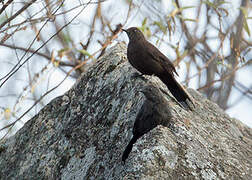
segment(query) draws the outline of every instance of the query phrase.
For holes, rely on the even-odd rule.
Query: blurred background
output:
[[[175,65],[179,75],[178,81],[191,88],[198,90],[209,99],[215,102],[232,117],[239,119],[252,128],[252,37],[252,14],[251,10],[252,4],[251,0],[194,0],[190,1],[184,0],[79,0],[21,0],[17,1],[9,0],[0,0],[0,122],[0,139],[4,138],[14,134],[28,120],[34,116],[48,103],[53,99],[69,90],[78,78],[102,56],[107,49],[119,42],[128,42],[127,34],[121,32],[121,28],[127,28],[135,26],[142,30],[148,40],[160,49]]]

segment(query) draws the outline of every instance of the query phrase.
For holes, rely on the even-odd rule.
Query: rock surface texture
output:
[[[20,130],[15,135],[0,143],[0,179],[60,179],[64,180],[71,179],[149,179],[252,179],[252,130],[237,120],[231,118],[216,105],[205,98],[194,90],[188,90],[195,101],[195,111],[187,111],[180,107],[174,100],[165,86],[157,77],[136,78],[133,74],[137,71],[128,64],[126,57],[126,46],[120,43],[112,48],[90,68],[86,72],[70,90],[62,96],[56,98],[47,105]],[[125,163],[121,162],[122,153],[132,137],[132,129],[136,116],[146,98],[138,90],[150,83],[168,94],[163,93],[169,104],[172,117],[170,127],[158,126],[138,139]]]

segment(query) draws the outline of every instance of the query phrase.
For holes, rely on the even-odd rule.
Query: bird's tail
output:
[[[138,137],[137,136],[133,136],[133,137],[125,149],[122,156],[122,160],[124,163],[127,158],[128,158],[129,154],[131,151],[133,147],[133,144],[137,141]]]
[[[175,98],[185,109],[189,109],[191,110],[193,109],[189,106],[188,101],[190,101],[194,107],[194,103],[193,102],[184,88],[178,83],[174,77],[174,76],[169,73],[164,73],[158,76],[160,79],[167,87],[170,91],[171,93]]]

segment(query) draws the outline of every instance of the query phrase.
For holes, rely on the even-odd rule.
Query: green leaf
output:
[[[150,38],[152,34],[151,33],[150,29],[148,28],[146,28],[146,32],[145,33],[148,38]]]
[[[218,3],[213,3],[208,0],[202,2],[215,9],[216,9],[223,4],[226,4],[231,2],[221,1],[216,2]]]
[[[145,17],[142,23],[142,26],[145,26],[147,22],[147,18]]]
[[[215,9],[217,8],[216,5],[208,0],[207,1],[203,1],[203,3],[204,3],[211,7]]]
[[[217,59],[216,64],[219,65],[223,64],[223,61],[219,60],[218,61]]]
[[[144,34],[147,28],[147,24],[146,26],[147,22],[147,18],[144,18],[143,22],[142,20],[142,26],[137,28],[140,29]]]
[[[163,21],[154,21],[154,23],[153,24],[157,26],[158,26],[159,30],[160,29],[165,35],[167,31],[167,29],[162,22]]]
[[[142,25],[141,27],[136,27],[144,33],[145,29]]]
[[[241,10],[245,18],[248,16],[248,13],[246,8],[244,7],[240,7],[239,9]]]
[[[184,6],[186,7],[182,7],[181,6],[180,11],[191,8],[195,8],[197,6]]]
[[[70,43],[72,40],[70,36],[70,35],[63,33],[62,34],[63,39],[66,43]]]
[[[63,48],[59,50],[58,53],[61,53],[69,50],[69,48]]]
[[[250,36],[250,31],[248,26],[247,21],[248,20],[244,19],[243,27],[249,36]]]
[[[217,7],[223,4],[230,4],[230,2],[222,1],[218,1],[216,5]]]
[[[58,53],[58,55],[61,59],[64,55],[65,57],[65,55],[69,50],[69,48],[64,48],[57,51]]]
[[[188,21],[197,22],[197,20],[195,19],[183,18],[182,17],[183,21]]]
[[[83,49],[77,51],[81,53],[82,53],[82,54],[87,56],[92,59],[95,60],[94,56],[87,51]]]
[[[83,49],[81,50],[77,50],[84,55],[88,56],[89,57],[93,56],[87,51]]]

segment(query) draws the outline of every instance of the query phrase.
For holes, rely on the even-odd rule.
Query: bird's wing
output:
[[[149,44],[148,49],[147,53],[148,52],[151,57],[152,55],[152,58],[160,63],[164,69],[165,69],[172,74],[173,72],[177,75],[179,74],[177,73],[175,68],[172,62],[161,52],[153,45],[150,42]]]
[[[137,115],[134,125],[133,130],[133,135],[139,137],[146,133],[155,127],[155,117],[154,119],[155,114],[153,114],[153,110],[154,106],[153,105],[150,101],[146,100],[145,101]]]

